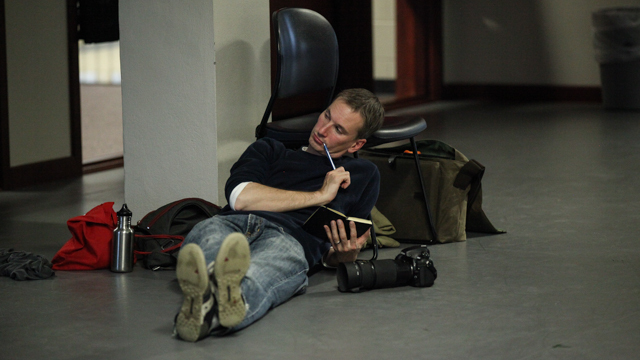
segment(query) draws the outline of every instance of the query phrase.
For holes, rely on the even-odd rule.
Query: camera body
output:
[[[409,282],[409,285],[416,287],[429,287],[433,285],[435,280],[437,277],[437,271],[434,266],[433,262],[430,258],[430,253],[428,248],[424,245],[403,249],[400,254],[397,255],[394,261],[399,264],[402,264],[411,268],[412,270],[412,278]]]
[[[337,275],[339,290],[343,292],[358,289],[372,289],[401,286],[410,285],[416,287],[429,287],[433,285],[437,275],[437,271],[430,257],[430,253],[426,245],[419,245],[404,249],[392,260],[359,260],[355,262],[345,263],[338,264]]]

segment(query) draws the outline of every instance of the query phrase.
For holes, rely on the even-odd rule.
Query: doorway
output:
[[[98,164],[115,161],[123,158],[123,129],[119,41],[86,44],[81,39],[78,44],[82,135],[82,159],[83,167],[94,167]]]
[[[442,0],[372,0],[372,23],[375,91],[387,109],[397,108],[423,102],[440,100],[442,96],[443,79],[442,64]]]
[[[393,102],[396,98],[395,90],[397,77],[396,28],[397,19],[396,14],[396,0],[372,0],[373,65],[374,92],[383,103]]]

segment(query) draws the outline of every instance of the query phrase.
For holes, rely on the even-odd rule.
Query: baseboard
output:
[[[81,162],[74,157],[64,158],[13,167],[6,169],[7,173],[3,180],[2,190],[10,190],[68,178],[78,177],[82,175],[82,169]]]
[[[87,174],[123,167],[124,163],[123,157],[118,157],[116,158],[109,159],[88,163],[83,165],[82,173]]]
[[[489,84],[473,84],[451,83],[443,86],[443,100],[476,100],[495,101],[518,102],[534,102],[547,101],[570,102],[585,102],[602,103],[601,87],[597,86],[566,86],[544,85],[511,85]]]
[[[421,97],[416,97],[401,99],[394,99],[383,101],[385,111],[389,111],[406,108],[408,107],[421,105],[429,103],[438,100],[433,100],[426,96],[419,96]]]

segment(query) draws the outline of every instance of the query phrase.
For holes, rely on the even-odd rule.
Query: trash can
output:
[[[619,7],[601,9],[592,13],[592,19],[595,53],[596,59],[600,65],[603,104],[605,109],[640,110],[640,7]]]

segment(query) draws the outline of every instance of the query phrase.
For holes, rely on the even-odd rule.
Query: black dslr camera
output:
[[[431,259],[429,249],[424,245],[420,245],[407,248],[401,251],[394,260],[359,260],[355,262],[345,263],[339,263],[337,270],[338,289],[342,292],[351,291],[354,289],[374,289],[410,285],[416,287],[431,287],[437,277],[437,272]]]

